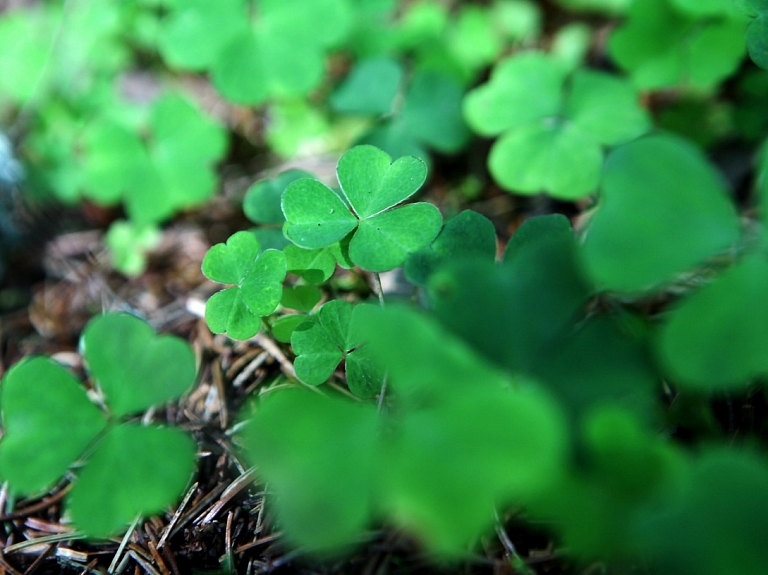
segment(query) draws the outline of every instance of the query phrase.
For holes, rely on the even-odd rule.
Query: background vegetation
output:
[[[0,441],[0,569],[7,573],[364,572],[573,573],[758,575],[768,571],[768,483],[765,378],[768,373],[768,267],[764,202],[768,200],[768,4],[763,0],[505,0],[452,2],[437,0],[54,0],[8,2],[0,13],[0,333],[2,437]]]

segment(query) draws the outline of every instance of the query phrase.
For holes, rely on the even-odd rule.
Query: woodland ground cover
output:
[[[768,371],[766,220],[768,193],[768,4],[763,0],[507,0],[454,2],[435,0],[70,0],[9,2],[0,13],[0,230],[1,282],[0,570],[9,573],[610,573],[743,575],[768,571],[768,480],[764,381]]]

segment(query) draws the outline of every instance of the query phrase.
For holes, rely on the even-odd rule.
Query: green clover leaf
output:
[[[496,234],[494,225],[484,216],[471,210],[465,210],[453,218],[447,221],[439,234],[429,246],[418,251],[411,253],[405,263],[404,271],[407,279],[411,282],[418,285],[426,285],[429,278],[441,265],[450,261],[466,257],[474,257],[488,261],[494,261],[496,253]]]
[[[361,539],[376,507],[376,486],[379,473],[378,427],[379,419],[375,406],[367,403],[355,403],[321,396],[301,389],[288,389],[266,396],[255,415],[249,422],[243,434],[250,458],[257,467],[261,476],[270,486],[270,496],[281,525],[291,541],[313,552],[334,552],[354,544]],[[291,415],[292,425],[285,426],[286,413]]]
[[[243,211],[247,218],[256,224],[282,224],[285,220],[281,207],[281,197],[283,192],[290,183],[302,178],[312,178],[311,174],[305,171],[296,169],[291,169],[280,173],[274,178],[258,181],[249,187],[243,201]]]
[[[363,398],[373,397],[381,387],[382,375],[371,361],[356,326],[360,316],[367,304],[354,305],[342,300],[332,300],[322,306],[316,314],[315,319],[296,328],[291,335],[291,344],[297,356],[294,364],[297,376],[305,383],[312,385],[320,385],[329,379],[341,361],[345,360],[348,387],[356,396]]]
[[[744,18],[729,11],[729,7],[725,6],[726,13],[706,17],[698,16],[675,9],[668,0],[638,0],[631,6],[627,21],[614,31],[609,41],[609,53],[616,63],[631,74],[633,83],[639,88],[654,89],[676,86],[682,84],[701,89],[710,89],[735,71],[742,59],[745,51],[744,34]],[[712,0],[707,2],[695,2],[705,6],[716,1],[718,10],[730,1]],[[677,4],[694,5],[690,0],[677,0]]]
[[[244,17],[242,0],[221,0],[214,3],[204,0],[190,0],[183,2],[175,2],[170,5],[172,9],[162,23],[162,30],[158,37],[158,47],[165,61],[172,66],[192,70],[204,70],[213,64],[217,56],[234,35],[245,28],[247,24]],[[200,38],[205,38],[205,42],[201,42]]]
[[[640,106],[637,92],[628,82],[601,72],[579,69],[568,78],[566,66],[552,58],[539,53],[525,53],[508,59],[497,66],[490,81],[470,92],[465,100],[465,114],[468,122],[480,134],[502,136],[493,145],[488,162],[491,173],[503,188],[520,194],[534,194],[544,191],[557,198],[575,200],[593,192],[599,183],[603,159],[603,147],[624,143],[644,133],[651,126],[647,113]]]
[[[283,253],[285,254],[287,267],[288,272],[297,274],[309,283],[318,284],[325,282],[332,276],[335,270],[337,262],[331,247],[311,250],[301,248],[295,245],[291,244],[284,248]]]
[[[158,336],[150,326],[135,316],[122,313],[104,314],[90,321],[83,333],[81,341],[82,352],[90,373],[101,388],[112,411],[118,417],[145,410],[152,406],[176,399],[191,388],[196,379],[196,368],[194,355],[188,344],[178,337],[167,335]]]
[[[319,303],[322,298],[322,293],[319,288],[313,285],[298,285],[300,286],[286,287],[283,288],[283,293],[280,304],[286,308],[304,312],[309,312]]]
[[[68,499],[67,506],[76,525],[92,537],[105,537],[120,532],[138,515],[151,515],[161,511],[184,491],[195,468],[196,445],[190,436],[179,429],[125,424],[111,429],[90,457]]]
[[[82,386],[71,373],[52,360],[44,357],[31,357],[11,367],[3,380],[0,397],[3,413],[4,436],[0,445],[0,474],[14,490],[24,493],[34,493],[50,487],[58,480],[106,426],[108,420],[88,398]]]
[[[752,60],[759,66],[764,69],[768,69],[768,3],[763,0],[744,0],[745,6],[753,18],[748,25],[746,33],[746,41],[749,54]]]
[[[331,190],[319,182],[307,179],[298,180],[289,186],[283,195],[282,206],[286,218],[285,235],[298,246],[311,249],[329,247],[354,231],[349,244],[349,257],[357,266],[372,271],[385,271],[403,264],[408,254],[429,244],[439,231],[441,216],[432,204],[420,203],[394,208],[399,203],[413,195],[426,179],[426,167],[422,161],[413,157],[403,157],[394,162],[387,154],[372,146],[357,146],[343,155],[338,164],[337,173],[343,195],[350,208]]]
[[[330,104],[336,111],[350,114],[373,115],[384,115],[390,113],[401,84],[404,72],[398,62],[392,58],[379,56],[362,60],[357,63],[345,79],[338,87],[330,99]]]
[[[672,380],[680,385],[709,392],[743,388],[754,378],[768,374],[768,358],[764,352],[768,343],[768,307],[764,303],[764,296],[768,283],[768,263],[761,256],[753,255],[746,258],[713,282],[682,300],[677,308],[671,311],[659,334],[658,345],[659,354]]]
[[[586,269],[600,289],[634,292],[654,287],[695,266],[734,243],[739,238],[740,226],[734,207],[729,199],[725,182],[697,148],[685,141],[674,136],[661,134],[643,138],[617,148],[608,157],[604,171],[601,202],[588,228],[582,248],[582,254]]]
[[[226,150],[225,132],[190,101],[179,93],[169,92],[159,97],[147,111],[145,119],[139,120],[121,118],[123,103],[119,102],[89,123],[80,135],[84,161],[82,181],[83,194],[101,204],[109,205],[122,201],[131,220],[142,225],[151,224],[164,220],[177,211],[199,205],[209,199],[216,186],[216,178],[213,166]]]
[[[275,311],[282,297],[282,284],[287,272],[285,254],[276,250],[267,250],[260,254],[260,244],[252,233],[243,231],[235,233],[223,244],[216,244],[205,255],[202,265],[202,272],[211,280],[234,286],[216,293],[207,302],[205,316],[210,329],[215,333],[226,333],[234,339],[248,339],[257,333],[261,324],[261,317],[268,315]]]
[[[110,536],[125,528],[135,517],[159,512],[180,495],[188,483],[194,469],[196,446],[192,439],[181,430],[122,423],[121,418],[136,411],[177,398],[195,382],[196,370],[193,352],[185,341],[172,336],[159,336],[143,321],[124,313],[110,313],[93,319],[86,326],[81,341],[85,365],[91,377],[102,388],[109,412],[108,416],[91,402],[85,390],[69,372],[48,358],[36,357],[22,361],[11,369],[3,380],[0,396],[5,434],[0,444],[0,473],[14,491],[27,495],[52,486],[80,456],[86,459],[66,503],[66,509],[72,516],[77,527],[93,538]]]
[[[495,508],[507,500],[532,499],[546,490],[564,471],[567,448],[567,427],[558,406],[547,394],[532,386],[522,386],[512,389],[482,387],[471,392],[448,394],[420,409],[407,411],[388,446],[386,465],[382,466],[383,504],[398,523],[412,530],[433,549],[447,556],[459,557],[485,531],[493,525]]]

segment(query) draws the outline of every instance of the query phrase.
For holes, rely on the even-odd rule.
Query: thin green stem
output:
[[[377,295],[381,306],[384,307],[385,303],[384,299],[383,290],[380,274],[378,272],[374,272],[374,275]]]

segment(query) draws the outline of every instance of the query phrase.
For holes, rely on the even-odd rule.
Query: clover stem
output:
[[[382,384],[380,390],[377,402],[377,410],[380,414],[382,411],[384,402],[384,398],[386,393],[387,387],[387,375],[386,372],[382,380]]]
[[[376,291],[378,296],[379,302],[382,307],[385,305],[384,299],[383,290],[380,274],[378,272],[374,272],[374,276],[376,285]]]

